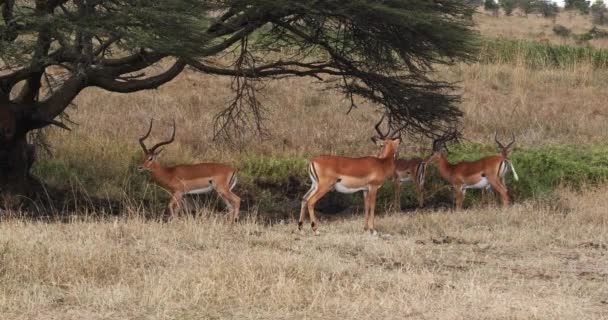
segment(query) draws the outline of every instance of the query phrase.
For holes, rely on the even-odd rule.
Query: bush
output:
[[[601,39],[608,38],[608,31],[600,29],[595,26],[588,31],[588,32],[592,39]]]
[[[577,10],[584,14],[588,14],[589,12],[590,5],[590,1],[586,0],[565,0],[565,9],[572,10]]]
[[[499,0],[499,3],[502,8],[507,16],[511,16],[516,6],[516,1],[514,0]]]
[[[557,4],[549,0],[540,0],[538,3],[538,9],[542,15],[546,18],[555,17],[559,11],[559,8]]]
[[[607,21],[607,17],[606,17],[608,9],[607,9],[605,4],[603,0],[596,0],[593,4],[590,9],[592,16],[592,21],[594,24],[601,25],[605,24]]]
[[[562,25],[558,25],[558,24],[553,27],[553,32],[558,36],[565,38],[569,37],[571,34],[571,30],[566,27]]]
[[[485,0],[484,3],[484,8],[486,11],[493,12],[491,13],[495,16],[498,16],[498,12],[500,7],[494,0]]]

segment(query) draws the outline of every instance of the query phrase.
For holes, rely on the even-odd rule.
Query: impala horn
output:
[[[147,139],[151,132],[153,123],[153,117],[150,121],[150,124],[148,129],[145,135],[139,138],[139,142],[141,147],[146,154],[150,152],[149,151],[145,145],[144,142],[145,139]]]
[[[173,142],[175,138],[176,128],[175,120],[173,118],[173,128],[171,136],[169,140],[164,141],[160,142],[153,146],[150,150],[151,152],[155,152],[157,148],[161,147],[162,146],[167,145]]]

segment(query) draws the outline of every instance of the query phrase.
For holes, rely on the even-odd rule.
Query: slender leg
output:
[[[172,199],[170,200],[168,208],[172,218],[175,218],[179,211],[183,193],[178,191],[179,192],[175,192],[172,196]]]
[[[375,228],[375,215],[376,199],[377,193],[379,186],[371,185],[370,184],[369,193],[369,199],[368,199],[370,210],[370,220],[368,225],[368,229],[374,234],[376,233]]]
[[[366,190],[363,191],[364,207],[364,231],[368,230],[367,229],[368,222],[369,216],[369,192]]]
[[[308,192],[304,195],[302,199],[301,206],[300,215],[298,225],[298,229],[301,230],[305,219],[305,217],[308,201],[310,199],[311,195],[315,193],[317,188],[317,183],[313,181],[312,185]]]
[[[312,194],[307,202],[307,206],[311,222],[311,227],[316,236],[319,234],[318,229],[318,224],[315,215],[314,208],[317,202],[327,193],[332,190],[335,183],[332,183],[320,181],[319,182],[318,186],[313,195]]]
[[[396,211],[401,211],[401,195],[400,197],[401,190],[401,186],[398,175],[393,177],[394,198],[394,207]]]
[[[454,185],[455,193],[455,199],[456,209],[458,210],[462,210],[463,206],[463,203],[465,194],[465,190],[463,188],[462,190],[462,185]]]
[[[217,191],[219,195],[224,201],[228,208],[229,214],[231,218],[231,222],[237,222],[239,217],[240,205],[240,197],[233,193],[227,188],[218,189],[218,187]]]
[[[498,192],[501,198],[501,202],[503,207],[504,207],[508,206],[510,201],[509,198],[506,186],[502,183],[500,179],[489,179],[490,185],[491,183],[492,188]]]

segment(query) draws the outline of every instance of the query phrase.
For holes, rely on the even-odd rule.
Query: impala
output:
[[[401,184],[405,182],[411,182],[414,184],[417,195],[419,207],[422,208],[424,200],[424,193],[423,189],[425,180],[426,168],[428,159],[416,158],[410,159],[401,159],[395,160],[395,172],[392,178],[393,186],[395,195],[394,206],[399,211],[401,207],[401,198],[400,194],[401,190]]]
[[[388,133],[383,135],[379,127],[385,116],[374,126],[380,138],[372,138],[375,144],[384,147],[378,157],[370,157],[352,158],[326,155],[313,158],[308,164],[308,173],[312,183],[310,190],[305,194],[302,200],[298,227],[301,231],[307,208],[311,221],[311,226],[314,233],[319,235],[318,226],[314,211],[315,205],[325,194],[332,190],[342,193],[351,193],[363,191],[364,199],[364,229],[376,234],[374,223],[376,199],[377,191],[387,178],[393,175],[395,168],[394,155],[401,141],[397,135],[399,130],[391,132],[390,125]]]
[[[139,142],[143,150],[144,154],[143,162],[138,166],[138,170],[143,171],[149,171],[153,181],[171,194],[171,199],[168,206],[168,210],[173,218],[178,211],[183,195],[188,194],[200,194],[209,192],[214,189],[226,204],[229,211],[232,211],[231,221],[237,221],[239,216],[240,198],[231,191],[235,186],[237,181],[235,168],[219,163],[205,163],[186,165],[178,165],[171,167],[163,167],[158,160],[158,156],[163,149],[158,150],[159,147],[170,144],[174,141],[176,131],[175,122],[173,122],[173,131],[169,140],[158,143],[151,148],[147,148],[143,141],[149,136],[152,129],[153,120],[151,120],[148,130],[145,135],[139,138]]]
[[[488,156],[475,161],[465,161],[454,164],[449,163],[444,155],[445,142],[457,137],[457,131],[451,131],[433,141],[433,153],[429,159],[429,163],[435,163],[441,177],[451,184],[454,189],[456,206],[457,209],[462,209],[465,194],[467,189],[484,189],[491,188],[499,193],[503,207],[509,205],[509,198],[506,185],[504,179],[507,171],[511,171],[516,181],[518,180],[518,176],[512,164],[508,158],[508,151],[515,141],[514,136],[511,142],[505,147],[499,141],[495,133],[495,140],[501,152],[501,155]]]

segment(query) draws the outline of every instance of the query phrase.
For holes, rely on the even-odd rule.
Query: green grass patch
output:
[[[521,180],[515,182],[511,174],[507,174],[507,184],[515,201],[544,197],[560,186],[576,188],[599,185],[608,182],[608,146],[565,146],[536,149],[520,148],[511,153],[510,158]],[[257,208],[260,213],[296,212],[302,195],[310,188],[306,167],[308,159],[300,157],[264,156],[245,156],[239,164],[239,182],[235,190],[244,200],[244,208]],[[75,156],[70,161],[49,159],[41,161],[36,164],[35,174],[56,187],[68,189],[73,188],[75,183],[91,196],[137,199],[155,203],[161,208],[169,196],[157,187],[147,183],[146,174],[135,171],[135,160],[126,168],[108,166],[105,171],[87,170],[86,162],[80,163]],[[429,206],[452,206],[452,190],[437,174],[433,167],[429,167],[425,189],[425,203]],[[494,147],[480,144],[464,144],[450,148],[449,161],[453,163],[464,160],[474,160],[497,153]],[[319,205],[331,211],[342,209],[351,205],[362,205],[362,198],[361,194],[346,195],[330,193]],[[392,183],[387,182],[380,190],[378,198],[378,207],[382,209],[389,205],[393,199]],[[412,185],[404,184],[402,188],[402,206],[412,208],[416,206],[416,197]],[[479,191],[467,192],[467,201],[464,205],[475,205],[480,200]]]
[[[544,44],[525,40],[515,40],[499,38],[497,39],[482,39],[479,45],[479,62],[486,64],[512,64],[523,63],[527,66],[533,68],[540,68],[555,67],[562,68],[571,67],[588,64],[592,65],[596,68],[604,68],[608,67],[608,50],[589,47],[580,47],[565,45]]]

